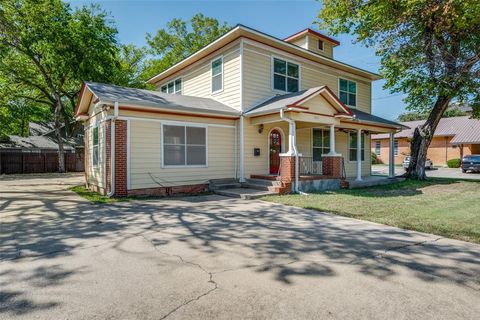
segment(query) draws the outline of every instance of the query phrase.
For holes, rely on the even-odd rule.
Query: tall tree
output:
[[[82,80],[107,81],[112,78],[118,64],[116,59],[117,49],[116,35],[117,31],[105,13],[96,6],[84,7],[73,11],[69,5],[59,0],[3,0],[0,4],[0,75],[10,85],[18,90],[15,98],[19,98],[50,107],[54,112],[56,135],[59,148],[59,171],[64,172],[63,140],[60,129],[69,122]]]
[[[324,0],[319,16],[319,25],[335,34],[348,32],[355,35],[357,40],[369,46],[376,46],[376,52],[381,58],[381,73],[386,80],[385,87],[396,93],[405,93],[409,110],[428,114],[425,124],[416,129],[411,144],[411,160],[406,176],[411,178],[425,179],[425,163],[427,151],[435,130],[450,102],[454,99],[472,103],[474,116],[480,117],[480,14],[480,0],[459,1],[455,0]]]
[[[147,79],[165,70],[169,67],[202,48],[229,30],[230,26],[225,23],[220,23],[216,18],[206,17],[202,14],[196,14],[191,18],[189,22],[179,19],[174,19],[170,21],[165,29],[158,30],[155,35],[147,34],[148,52],[154,57],[149,59],[143,75]]]

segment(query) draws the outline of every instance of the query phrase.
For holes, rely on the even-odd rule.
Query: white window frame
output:
[[[171,121],[162,121],[161,126],[161,160],[162,158],[161,164],[161,168],[208,168],[208,125],[204,124],[199,124],[183,122]],[[205,165],[186,165],[187,148],[186,133],[185,134],[185,165],[166,165],[164,159],[165,136],[164,133],[164,126],[174,126],[185,127],[185,131],[187,127],[194,127],[205,128]]]
[[[183,81],[183,77],[179,77],[175,79],[166,83],[161,86],[160,87],[160,92],[169,94],[168,92],[168,85],[171,83],[173,83],[174,90],[173,93],[169,93],[172,94],[178,94],[182,95],[183,89],[183,85],[184,85]],[[177,80],[180,80],[181,84],[181,88],[178,90],[177,91],[176,84]],[[164,92],[162,90],[165,86],[167,90],[166,92]]]
[[[344,103],[349,107],[356,108],[358,108],[358,85],[357,81],[351,80],[352,79],[340,78],[339,76],[338,81],[338,86],[337,95],[339,100],[341,101],[340,98],[340,81],[342,80],[346,80],[346,81],[355,83],[356,91],[355,95],[355,99],[356,105],[354,106]],[[349,92],[347,90],[347,98],[348,96]],[[348,89],[348,84],[347,87]]]
[[[223,92],[224,86],[224,59],[223,55],[215,58],[210,61],[210,81],[211,91],[212,95]],[[221,74],[220,72],[221,78],[221,89],[215,90],[214,92],[213,87],[213,76],[214,78],[213,71],[213,63],[220,59],[221,61]],[[217,75],[214,76],[218,76],[218,73]]]
[[[330,145],[328,145],[328,147],[323,146],[323,140],[325,132],[327,132],[329,135],[330,133],[329,129],[323,128],[312,128],[311,133],[311,137],[312,153],[312,161],[317,162],[321,162],[324,154],[327,154],[323,152],[322,151],[321,157],[322,159],[320,160],[314,160],[314,152],[313,152],[315,148],[320,149],[329,149],[330,151]],[[322,132],[322,147],[318,147],[314,146],[314,131],[317,130],[321,130]]]
[[[381,154],[381,140],[375,140],[375,154],[378,156],[382,155]],[[377,150],[377,143],[378,145],[378,153]]]
[[[92,137],[91,139],[92,143],[92,155],[91,153],[92,167],[94,168],[98,168],[100,163],[100,150],[99,145],[100,139],[100,132],[99,128],[98,123],[94,123],[96,124],[92,127],[92,133],[91,131]],[[97,163],[94,162],[94,149],[97,148]],[[97,130],[97,143],[95,146],[94,141],[94,131]]]
[[[283,90],[275,89],[274,84],[274,74],[275,76],[274,67],[274,60],[276,59],[284,61],[288,64],[288,63],[294,64],[298,66],[298,91],[301,91],[301,64],[295,61],[291,60],[281,57],[273,55],[271,57],[271,88],[272,92],[287,93],[293,93],[286,90]],[[287,89],[288,85],[286,80],[285,89]],[[286,73],[285,75],[286,79],[289,77]],[[288,65],[287,66],[287,74],[288,72]],[[295,79],[296,78],[290,77],[291,78]]]
[[[357,146],[356,144],[354,148],[351,148],[351,139],[352,135],[355,135],[356,137],[357,133],[355,132],[349,132],[348,135],[348,162],[356,162],[359,160],[350,160],[350,151],[353,150],[357,151]],[[364,142],[362,146],[363,152],[363,157],[364,159],[360,161],[364,163],[367,159],[366,150],[367,150],[366,146],[367,142],[367,135],[363,132],[362,131],[361,136],[364,136]]]
[[[398,139],[394,139],[394,156],[397,157],[398,157],[399,152],[397,151],[399,151],[398,146]]]

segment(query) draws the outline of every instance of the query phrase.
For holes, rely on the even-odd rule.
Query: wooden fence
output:
[[[53,150],[30,150],[8,149],[0,149],[0,174],[12,174],[35,173],[39,173],[58,172],[58,152]],[[67,172],[80,172],[84,170],[83,165],[83,152],[65,151],[64,153],[65,168]]]

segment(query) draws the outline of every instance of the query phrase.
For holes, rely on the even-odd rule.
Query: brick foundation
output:
[[[328,176],[328,178],[342,178],[342,156],[338,155],[340,156],[323,156],[322,163],[322,167],[323,175]]]
[[[123,197],[127,196],[127,121],[121,120],[115,120],[115,158],[114,162],[115,174],[115,188],[114,197]],[[111,192],[111,130],[112,120],[105,122],[106,138],[106,189],[107,193]]]
[[[281,194],[287,194],[291,192],[292,182],[295,178],[295,157],[288,155],[280,155],[280,179],[283,185],[275,191],[279,192]]]
[[[162,196],[185,195],[191,195],[200,193],[204,192],[208,190],[208,184],[198,184],[196,185],[190,185],[167,187],[163,187],[149,188],[128,190],[127,192],[128,196]]]

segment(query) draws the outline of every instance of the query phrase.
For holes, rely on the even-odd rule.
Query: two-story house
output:
[[[282,40],[239,24],[217,40],[147,81],[156,87],[156,92],[96,83],[84,83],[76,109],[76,119],[84,122],[86,151],[85,172],[87,185],[92,189],[111,195],[121,195],[191,193],[205,190],[216,181],[218,187],[229,185],[228,181],[235,181],[248,186],[261,179],[274,181],[268,189],[275,192],[308,191],[339,187],[341,179],[352,178],[359,180],[371,174],[370,137],[372,133],[389,133],[393,145],[393,134],[402,129],[402,125],[371,115],[371,83],[380,77],[376,74],[334,60],[334,48],[339,45],[338,41],[309,29],[300,32]]]

